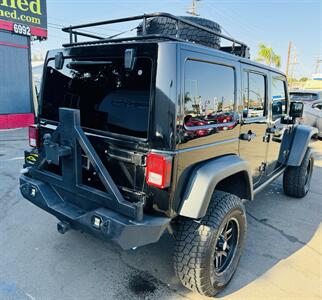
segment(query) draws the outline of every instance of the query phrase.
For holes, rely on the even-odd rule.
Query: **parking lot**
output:
[[[61,236],[56,230],[56,219],[22,198],[19,191],[18,178],[23,162],[23,150],[27,147],[26,130],[0,131],[0,299],[69,299],[123,299],[200,299],[201,297],[183,288],[175,276],[172,264],[173,239],[166,234],[158,243],[131,251],[123,251],[111,243],[103,242],[83,233],[72,231]],[[292,199],[283,194],[281,178],[257,195],[255,201],[247,204],[248,229],[247,242],[238,270],[227,289],[217,296],[224,299],[320,299],[322,295],[321,287],[322,265],[322,141],[313,144],[316,160],[311,189],[305,199]]]

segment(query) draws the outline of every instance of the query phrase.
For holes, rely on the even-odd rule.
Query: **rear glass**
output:
[[[290,98],[291,100],[300,101],[311,101],[318,100],[318,94],[314,93],[301,93],[291,92],[290,94]]]
[[[124,69],[124,58],[84,59],[85,60],[65,59],[63,69],[59,70],[55,69],[55,60],[50,60],[47,65],[43,96],[41,117],[48,120],[59,121],[59,108],[63,107],[79,109],[81,116],[81,125],[86,128],[94,129],[108,132],[133,136],[143,138],[147,138],[150,99],[152,67],[152,63],[151,59],[142,57],[137,57],[134,69],[132,71]]]

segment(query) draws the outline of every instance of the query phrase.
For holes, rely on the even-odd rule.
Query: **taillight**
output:
[[[35,147],[35,148],[39,147],[38,136],[38,127],[36,125],[33,125],[29,126],[29,144],[31,147]]]
[[[171,179],[172,162],[172,158],[171,156],[152,153],[147,154],[146,171],[146,180],[147,184],[163,189],[164,188],[169,187]]]

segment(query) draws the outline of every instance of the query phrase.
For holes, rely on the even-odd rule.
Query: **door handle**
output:
[[[256,137],[256,134],[254,133],[250,130],[249,129],[248,133],[241,133],[239,138],[242,140],[245,140],[250,142],[250,141]]]

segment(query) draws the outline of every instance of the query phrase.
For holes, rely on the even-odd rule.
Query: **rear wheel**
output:
[[[174,257],[174,266],[177,275],[184,286],[205,296],[214,296],[227,285],[236,270],[241,254],[245,239],[247,226],[245,209],[240,198],[234,195],[225,192],[215,191],[208,209],[206,216],[199,222],[189,219],[184,219],[180,220],[176,233],[176,243]]]
[[[313,171],[314,160],[312,152],[310,148],[308,148],[300,166],[289,166],[285,171],[283,177],[283,187],[285,194],[292,197],[301,198],[305,196],[308,192],[310,187],[311,179]]]

